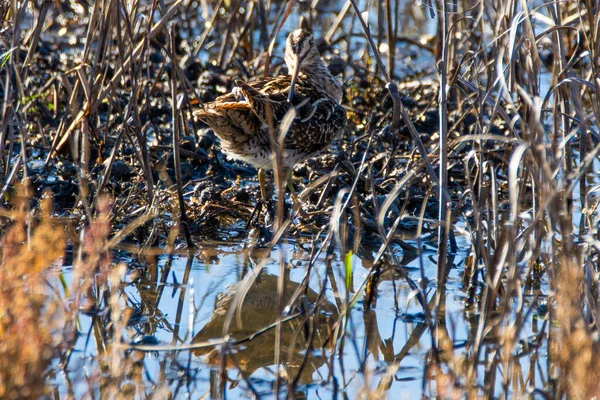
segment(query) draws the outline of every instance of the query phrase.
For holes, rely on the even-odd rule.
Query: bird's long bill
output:
[[[291,103],[294,97],[295,91],[295,85],[298,77],[300,64],[300,58],[297,58],[295,63],[294,70],[293,70],[291,83],[288,98],[288,102],[290,102]]]

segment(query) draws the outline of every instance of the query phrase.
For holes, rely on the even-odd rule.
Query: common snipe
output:
[[[219,97],[213,102],[207,103],[194,113],[196,117],[208,124],[220,140],[222,151],[232,158],[245,161],[259,169],[259,179],[261,183],[261,192],[264,198],[263,169],[273,169],[273,149],[271,136],[278,138],[280,124],[291,107],[295,108],[296,115],[288,129],[281,150],[283,168],[288,169],[326,149],[333,139],[342,132],[346,125],[346,112],[340,104],[342,97],[342,87],[328,69],[321,58],[312,35],[308,30],[298,29],[289,34],[286,44],[285,59],[290,75],[281,75],[273,78],[259,79],[247,83],[240,80],[235,81],[237,86],[231,93]]]

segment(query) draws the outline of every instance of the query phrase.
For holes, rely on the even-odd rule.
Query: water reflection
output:
[[[237,398],[272,393],[277,382],[276,349],[280,349],[279,357],[285,370],[279,389],[300,397],[314,398],[317,394],[328,399],[341,390],[353,399],[370,391],[388,396],[404,394],[411,397],[419,395],[431,377],[424,378],[423,369],[431,354],[433,339],[447,338],[448,350],[456,356],[470,352],[463,347],[478,334],[480,315],[471,305],[466,307],[461,268],[451,269],[445,298],[446,312],[445,321],[433,334],[410,280],[424,293],[427,308],[432,309],[435,296],[435,260],[421,247],[420,255],[396,248],[394,257],[386,258],[375,268],[369,256],[378,248],[363,247],[353,258],[353,279],[349,282],[345,279],[342,257],[336,252],[314,255],[312,243],[289,243],[274,249],[247,250],[243,245],[230,243],[203,247],[193,254],[165,254],[129,259],[128,264],[144,266],[133,270],[124,289],[124,306],[131,311],[126,330],[129,344],[149,353],[131,352],[124,354],[124,363],[143,360],[146,378],[140,376],[148,389],[161,373],[170,381],[170,390],[181,392],[185,389],[191,398],[205,396]],[[533,379],[547,379],[543,365],[546,357],[528,353],[528,344],[544,331],[535,318],[541,311],[530,313],[521,336],[522,371],[531,371]],[[81,368],[101,352],[103,344],[96,335],[82,335],[69,365],[67,379],[81,381]],[[346,312],[346,282],[353,294],[374,269],[381,269],[364,296]],[[238,316],[234,314],[228,329],[226,323],[236,298],[243,288],[248,288]],[[477,365],[477,376],[484,377],[486,358],[491,356],[484,341],[481,348],[481,366]],[[81,332],[94,332],[103,328],[94,326],[94,318],[81,317]],[[540,298],[526,294],[523,302],[534,311],[540,309]],[[278,300],[283,305],[281,332],[277,346]],[[209,341],[228,336],[227,346],[215,345],[198,347]],[[285,284],[283,295],[278,299],[278,288],[281,270]],[[455,265],[463,265],[465,253],[456,255]],[[498,334],[490,331],[488,339]]]
[[[278,283],[278,276],[267,273],[261,273],[245,296],[239,319],[234,319],[228,332],[223,332],[227,317],[235,298],[242,286],[242,282],[231,286],[217,296],[215,307],[210,319],[193,339],[192,344],[222,337],[227,333],[234,339],[242,342],[231,349],[228,357],[235,358],[234,365],[238,366],[248,375],[252,375],[257,369],[273,365],[275,358],[276,328],[273,324],[277,321]],[[334,323],[337,319],[338,314],[336,306],[311,289],[295,282],[289,282],[289,273],[283,296],[283,303],[288,304],[298,292],[302,293],[293,306],[287,308],[289,314],[298,315],[282,325],[280,344],[281,354],[291,376],[300,383],[311,383],[314,372],[327,362],[326,353],[320,350],[331,343],[331,336]],[[209,349],[203,348],[194,351],[194,355],[203,357],[203,361],[211,365],[219,365],[221,361],[221,348]]]

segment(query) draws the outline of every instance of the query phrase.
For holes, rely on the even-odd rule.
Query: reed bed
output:
[[[428,345],[414,388],[426,398],[492,397],[591,398],[600,394],[598,322],[599,179],[600,7],[591,0],[565,2],[516,0],[411,2],[215,0],[135,1],[112,0],[30,1],[11,0],[0,3],[0,92],[4,97],[0,127],[0,338],[0,398],[175,398],[186,395],[197,380],[194,358],[201,356],[211,372],[207,397],[227,397],[227,369],[237,370],[246,395],[298,398],[317,383],[329,388],[326,396],[352,398],[396,398],[394,384],[406,358],[426,337]],[[280,44],[301,15],[308,20],[319,39],[321,54],[343,81],[350,127],[326,154],[297,166],[293,175],[300,203],[289,202],[280,169],[273,174],[272,214],[253,207],[259,196],[251,167],[223,158],[211,130],[191,116],[193,108],[231,90],[234,80],[284,73]],[[194,293],[189,275],[195,258],[212,259],[213,242],[241,240],[254,261],[230,295],[219,299],[217,335],[179,331],[186,306],[194,313],[193,296],[203,299],[209,293]],[[402,349],[388,355],[366,329],[365,348],[360,351],[352,312],[360,310],[367,326],[377,308],[380,284],[388,279],[407,286],[420,315]],[[272,367],[271,391],[260,390],[242,350],[261,338],[272,345],[265,364]],[[447,305],[458,284],[469,335],[460,341]],[[303,282],[290,281],[289,243],[308,253]],[[247,304],[267,289],[276,294],[268,316],[252,318]],[[360,390],[350,391],[343,372],[346,353],[355,355]],[[177,324],[170,326],[160,307],[171,286]],[[330,374],[316,379],[307,365],[318,351]],[[94,362],[87,365],[79,355],[81,342],[94,349]],[[187,260],[182,282],[172,282],[177,258]],[[155,339],[158,328],[171,332],[172,344]],[[159,368],[149,369],[145,363],[153,353],[161,360]],[[357,258],[369,264],[368,272],[358,279]],[[279,272],[276,276],[265,273],[275,254]],[[426,275],[425,263],[434,262],[437,273]],[[419,270],[410,269],[405,259],[416,260]],[[308,283],[320,278],[320,292]],[[384,353],[380,365],[368,362]]]

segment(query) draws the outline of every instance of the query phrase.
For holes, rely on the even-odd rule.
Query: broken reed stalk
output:
[[[447,0],[441,0],[442,12],[438,14],[438,18],[442,17],[442,30],[441,34],[442,44],[442,58],[438,64],[438,70],[440,82],[439,117],[439,182],[440,188],[439,207],[438,211],[439,215],[438,240],[438,267],[437,276],[439,293],[445,291],[445,286],[447,271],[446,258],[447,252],[448,224],[447,218],[449,205],[448,190],[448,150],[447,146],[448,126],[448,118],[447,97],[448,89],[447,84],[448,52],[449,48],[448,21],[449,14]]]
[[[387,34],[388,56],[388,70],[393,78],[394,75],[395,67],[395,40],[393,24],[392,19],[392,7],[391,0],[385,0],[385,10],[386,16]],[[398,7],[398,4],[395,5]]]
[[[183,195],[181,171],[180,152],[180,141],[181,143],[180,132],[179,105],[177,99],[177,70],[178,66],[177,61],[175,38],[176,35],[172,25],[168,30],[170,41],[171,73],[170,79],[171,87],[171,100],[172,122],[173,130],[172,134],[173,138],[173,145],[174,165],[176,177],[177,195],[179,206],[179,226],[183,228],[184,233],[187,245],[189,249],[195,248],[191,236],[186,210],[185,201]]]

